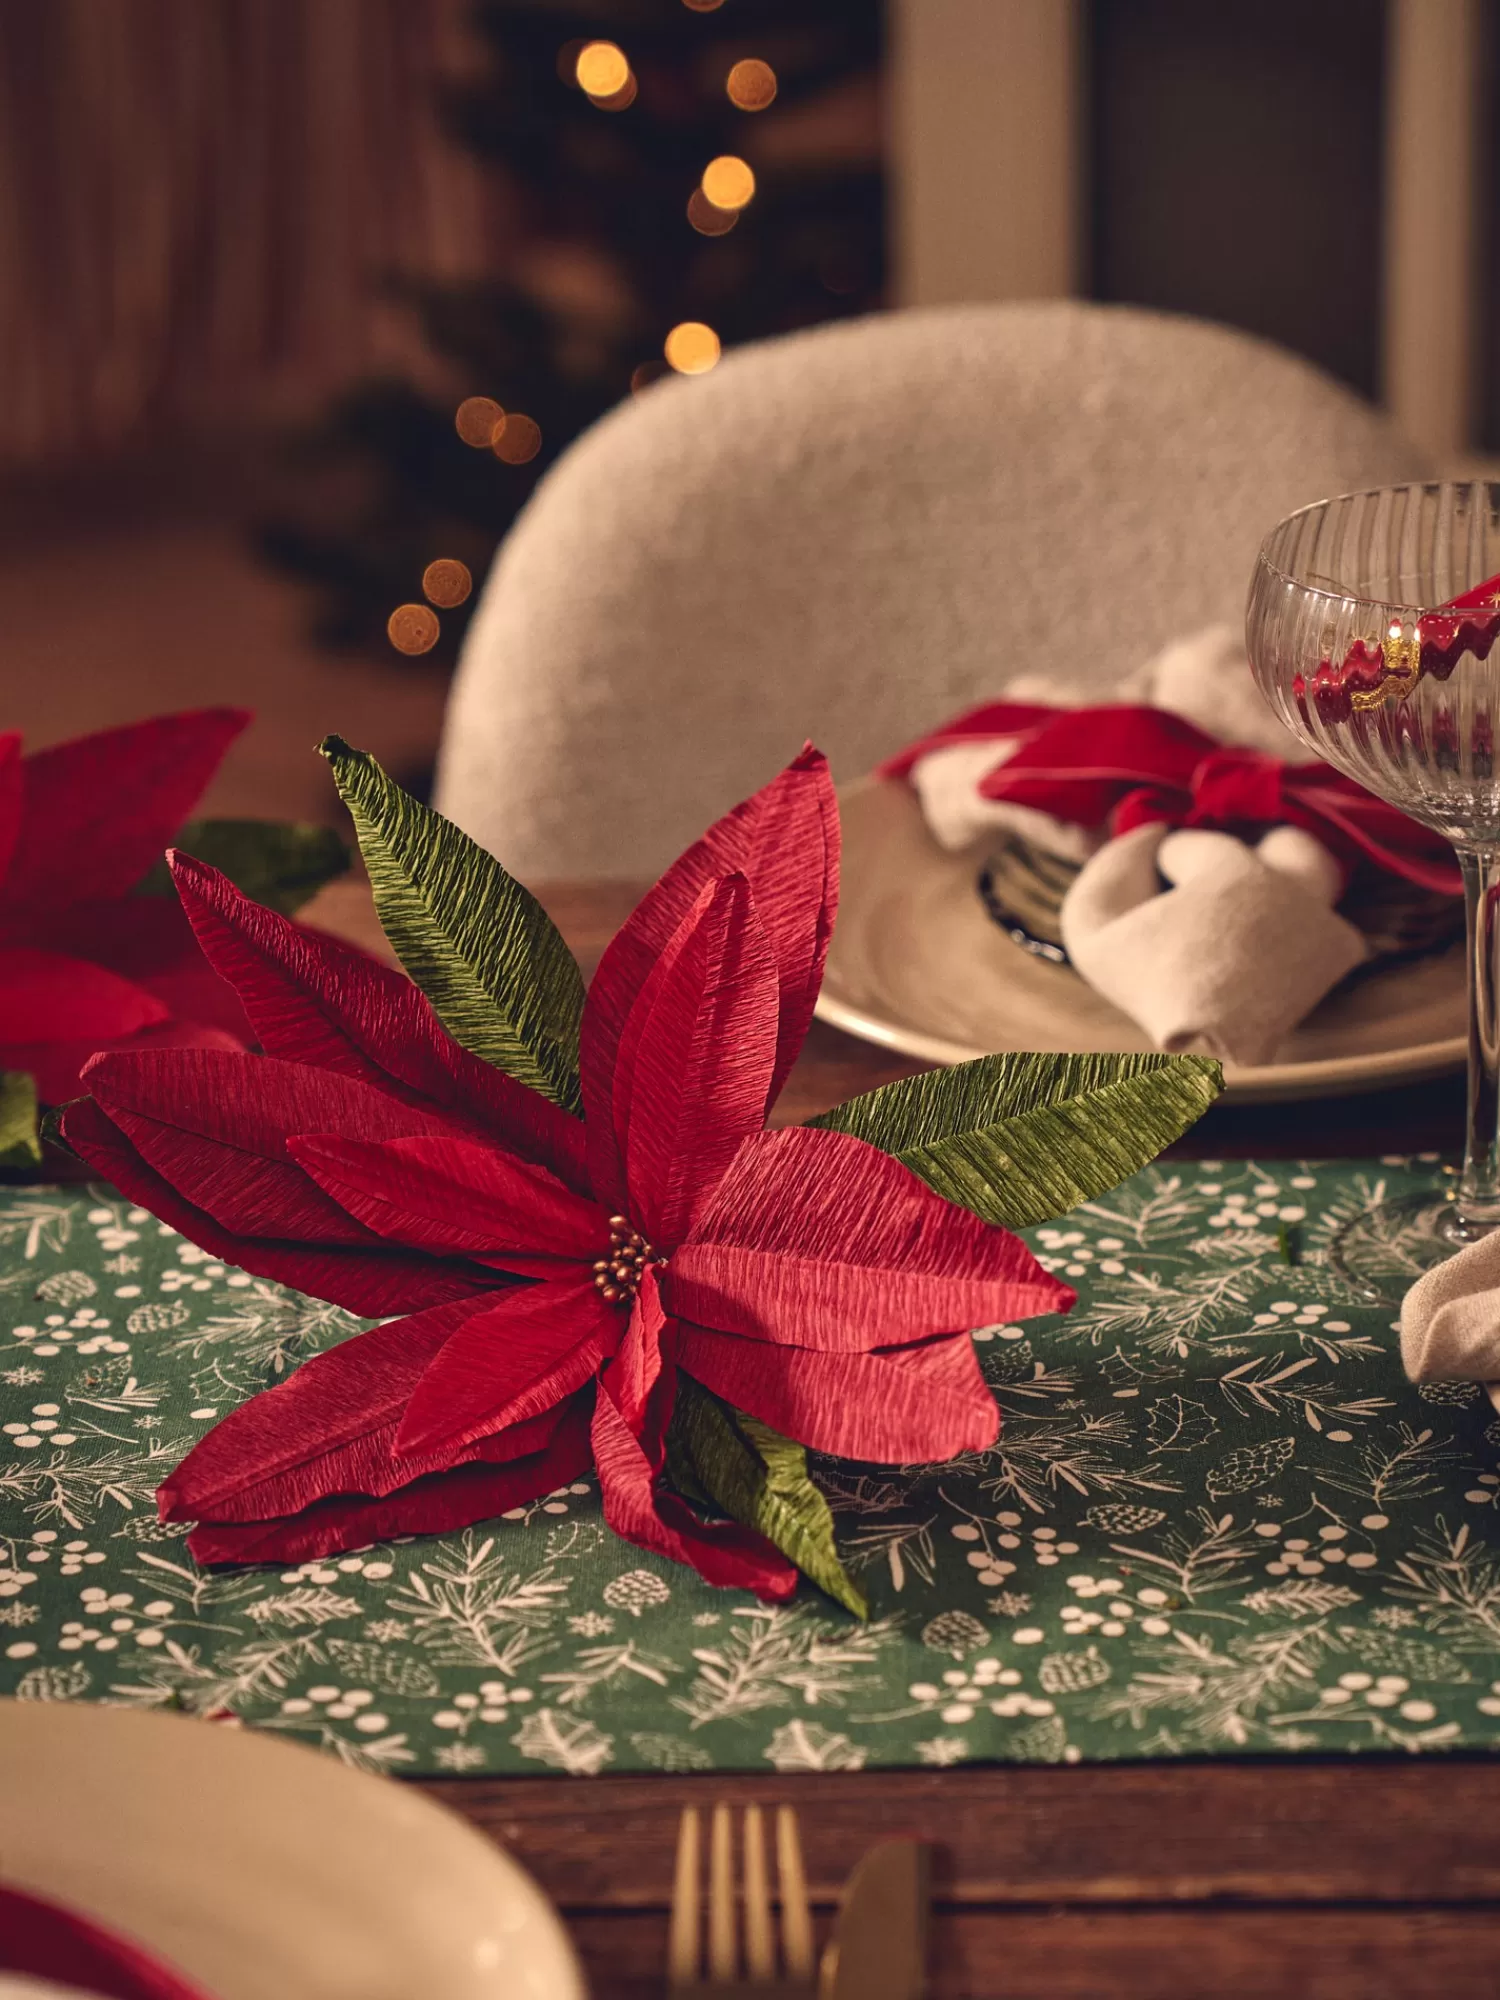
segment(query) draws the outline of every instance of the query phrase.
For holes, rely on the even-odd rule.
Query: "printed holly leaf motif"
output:
[[[809,1123],[850,1133],[891,1153],[941,1195],[993,1223],[1018,1228],[1044,1222],[1108,1191],[1152,1160],[1201,1116],[1223,1089],[1222,1066],[1206,1057],[1159,1054],[1005,1053],[903,1079],[855,1097]]]
[[[584,989],[578,966],[541,904],[490,855],[448,821],[400,789],[373,758],[331,735],[321,746],[355,826],[382,927],[410,976],[426,995],[444,1025],[463,1047],[573,1112],[582,1108],[576,1065]]]
[[[1176,1393],[1155,1399],[1147,1410],[1147,1438],[1152,1453],[1185,1452],[1196,1449],[1215,1433],[1218,1427],[1217,1420],[1200,1405]]]
[[[843,1733],[831,1731],[819,1724],[795,1720],[776,1728],[764,1755],[779,1772],[808,1771],[859,1770],[866,1764],[867,1752]]]
[[[241,819],[205,819],[186,823],[173,840],[173,847],[221,871],[243,894],[283,915],[292,916],[327,883],[347,873],[351,862],[350,850],[334,829],[311,824]],[[175,898],[177,892],[164,856],[149,871],[134,893],[147,896]]]
[[[561,1717],[550,1708],[543,1708],[529,1715],[511,1741],[524,1755],[575,1776],[596,1775],[613,1757],[613,1739],[584,1718]]]
[[[1295,1439],[1280,1438],[1234,1450],[1211,1469],[1206,1480],[1206,1491],[1215,1498],[1254,1490],[1274,1480],[1292,1460],[1295,1452]]]
[[[38,1109],[34,1081],[28,1073],[0,1071],[0,1169],[21,1169],[39,1165],[42,1156],[38,1124]]]
[[[739,1410],[735,1412],[687,1376],[681,1376],[669,1442],[668,1465],[672,1480],[691,1499],[705,1498],[732,1519],[757,1529],[813,1582],[862,1620],[868,1617],[868,1602],[837,1556],[832,1515],[826,1500],[807,1474],[805,1449]]]

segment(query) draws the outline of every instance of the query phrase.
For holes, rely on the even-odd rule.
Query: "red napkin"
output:
[[[0,1971],[21,1974],[117,2000],[207,2000],[201,1990],[146,1953],[142,1948],[62,1906],[0,1885]]]

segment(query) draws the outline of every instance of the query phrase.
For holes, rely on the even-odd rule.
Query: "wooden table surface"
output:
[[[1195,2000],[1222,1995],[1332,2000],[1464,1999],[1500,1991],[1500,1775],[1486,1758],[1385,1759],[1286,1759],[704,1778],[460,1779],[423,1782],[422,1788],[472,1821],[523,1861],[561,1908],[585,1960],[597,2000],[660,1994],[676,1814],[684,1801],[789,1801],[799,1808],[814,1896],[824,1923],[857,1856],[879,1834],[910,1833],[934,1843],[936,1894],[931,1992],[942,2000],[1080,2000],[1084,1996]],[[1360,1098],[1274,1106],[1219,1105],[1176,1150],[1190,1157],[1326,1157],[1457,1149],[1462,1131],[1462,1084],[1457,1078]],[[916,1067],[816,1023],[780,1106],[780,1117],[794,1121]],[[542,895],[582,962],[591,964],[635,899],[629,887],[556,885]],[[351,908],[335,927],[363,935],[366,922]]]

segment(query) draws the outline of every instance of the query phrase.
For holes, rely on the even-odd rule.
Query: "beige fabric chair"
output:
[[[525,878],[640,875],[657,870],[724,808],[768,778],[811,736],[845,780],[1023,670],[1087,678],[1102,693],[1166,642],[1212,620],[1239,621],[1258,540],[1288,510],[1321,496],[1426,470],[1380,415],[1306,363],[1236,331],[1130,309],[1054,301],[889,314],[740,349],[704,378],[668,380],[612,412],[561,457],[499,551],[468,639],[447,716],[437,792],[440,807]]]

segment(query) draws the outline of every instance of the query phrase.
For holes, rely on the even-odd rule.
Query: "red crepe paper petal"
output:
[[[161,717],[81,738],[29,756],[23,762],[24,798],[20,829],[0,893],[0,921],[13,921],[20,912],[123,896],[140,881],[190,813],[232,741],[252,719],[248,710],[219,708]]]
[[[617,1355],[608,1372],[608,1391],[633,1433],[643,1442],[654,1459],[658,1457],[670,1410],[667,1398],[657,1397],[656,1422],[651,1421],[652,1398],[663,1375],[663,1337],[670,1327],[654,1270],[644,1272]]]
[[[398,1419],[415,1385],[449,1339],[474,1315],[486,1311],[486,1300],[464,1300],[373,1328],[303,1362],[290,1377],[233,1410],[208,1432],[157,1490],[162,1520],[245,1519],[234,1507],[238,1496],[270,1479],[293,1475],[306,1482],[292,1502],[272,1511],[287,1513],[349,1486],[325,1484],[329,1458],[389,1427]]]
[[[96,1038],[96,1046],[167,1019],[168,1007],[138,985],[101,966],[83,960],[25,946],[0,949],[0,1044],[43,1043],[48,1041]]]
[[[811,1021],[832,930],[838,895],[839,830],[836,798],[825,759],[809,745],[774,781],[723,818],[679,858],[638,906],[604,954],[589,993],[582,1024],[581,1073],[585,1105],[591,1126],[609,1123],[616,1054],[627,1017],[663,949],[708,882],[732,872],[746,876],[777,963],[780,1000],[777,1055],[769,1095],[775,1096],[797,1056]]]
[[[397,1453],[395,1442],[399,1424],[394,1419],[306,1464],[249,1485],[204,1510],[204,1518],[219,1526],[284,1520],[321,1504],[323,1499],[344,1496],[379,1499],[408,1487],[419,1479],[469,1463],[507,1464],[545,1449],[560,1426],[568,1419],[569,1405],[564,1404],[509,1428],[500,1436],[481,1438],[462,1448],[407,1455]],[[190,1509],[182,1518],[195,1518]]]
[[[175,1186],[192,1188],[195,1203],[228,1228],[253,1236],[274,1236],[309,1242],[357,1243],[377,1240],[319,1189],[288,1152],[287,1135],[321,1131],[363,1140],[446,1129],[439,1115],[406,1105],[354,1080],[273,1059],[202,1050],[101,1056],[85,1070],[85,1081],[99,1103],[147,1161]]]
[[[329,1301],[361,1316],[376,1317],[425,1309],[484,1292],[491,1283],[473,1267],[385,1249],[366,1251],[272,1241],[234,1234],[184,1196],[148,1164],[94,1101],[86,1100],[65,1109],[62,1130],[67,1143],[122,1193],[214,1256],[252,1273]]]
[[[560,1259],[591,1263],[609,1247],[607,1219],[596,1203],[585,1201],[540,1167],[532,1167],[495,1148],[446,1134],[368,1144],[313,1135],[291,1139],[288,1150],[320,1187],[351,1216],[380,1236],[439,1254],[481,1255],[504,1268],[555,1275],[548,1267]]]
[[[942,1199],[894,1158],[847,1134],[792,1127],[747,1141],[689,1241],[674,1252],[663,1281],[669,1310],[685,1319],[766,1340],[828,1350],[865,1350],[1005,1319],[1066,1310],[1076,1295],[1043,1270],[1021,1240]]]
[[[22,739],[18,732],[0,732],[0,885],[5,881],[19,834],[23,808]]]
[[[233,989],[206,960],[180,902],[166,895],[73,905],[27,918],[27,942],[82,957],[129,978],[163,1001],[172,1015],[220,1027],[234,1035],[240,1046],[248,1046],[257,1038]]]
[[[43,1105],[60,1105],[85,1093],[82,1072],[98,1054],[197,1048],[237,1052],[244,1046],[238,1037],[220,1028],[193,1021],[167,1020],[118,1039],[102,1041],[95,1035],[70,1041],[29,1044],[0,1044],[0,1068],[32,1075],[39,1100]]]
[[[476,1463],[425,1476],[386,1498],[341,1497],[322,1501],[304,1513],[283,1521],[230,1526],[202,1525],[187,1537],[188,1550],[201,1563],[296,1562],[360,1547],[396,1536],[448,1532],[490,1519],[556,1490],[589,1470],[590,1450],[587,1412],[578,1405],[542,1451],[500,1466]]]
[[[396,1437],[401,1454],[457,1448],[506,1425],[540,1415],[576,1392],[597,1373],[620,1339],[621,1315],[605,1304],[590,1280],[578,1279],[526,1286],[488,1304],[437,1355],[414,1390]]]
[[[589,1193],[583,1123],[463,1049],[447,1035],[421,992],[406,978],[354,950],[252,903],[220,872],[183,854],[172,856],[173,877],[201,948],[218,973],[235,988],[267,1054],[365,1082],[401,1100],[441,1108],[451,1123],[484,1133],[518,1155],[537,1161],[578,1192]]]
[[[680,1365],[717,1395],[802,1444],[830,1455],[888,1464],[936,1463],[992,1445],[1000,1431],[1000,1413],[980,1373],[968,1333],[876,1353],[826,1353],[786,1346],[770,1356],[762,1343],[683,1323],[677,1353]]]
[[[707,1582],[722,1587],[747,1589],[768,1601],[784,1601],[794,1593],[799,1572],[755,1531],[735,1523],[704,1523],[675,1495],[657,1490],[660,1468],[653,1465],[609,1394],[602,1388],[596,1400],[591,1436],[594,1461],[600,1477],[604,1518],[613,1531],[639,1547],[693,1567]]]
[[[777,972],[766,935],[757,920],[747,879],[734,874],[707,886],[641,989],[622,1034],[618,1078],[628,1076],[624,1150],[629,1214],[652,1242],[675,1245],[688,1232],[744,1140],[761,1129],[776,1055]]]
[[[107,1114],[147,1164],[175,1187],[192,1186],[198,1205],[222,1227],[249,1238],[270,1237],[307,1244],[376,1247],[381,1240],[342,1211],[292,1162],[267,1159],[260,1154],[208,1140],[177,1125],[145,1117],[100,1099]],[[95,1063],[112,1058],[97,1058],[85,1067],[84,1083],[93,1081]]]

